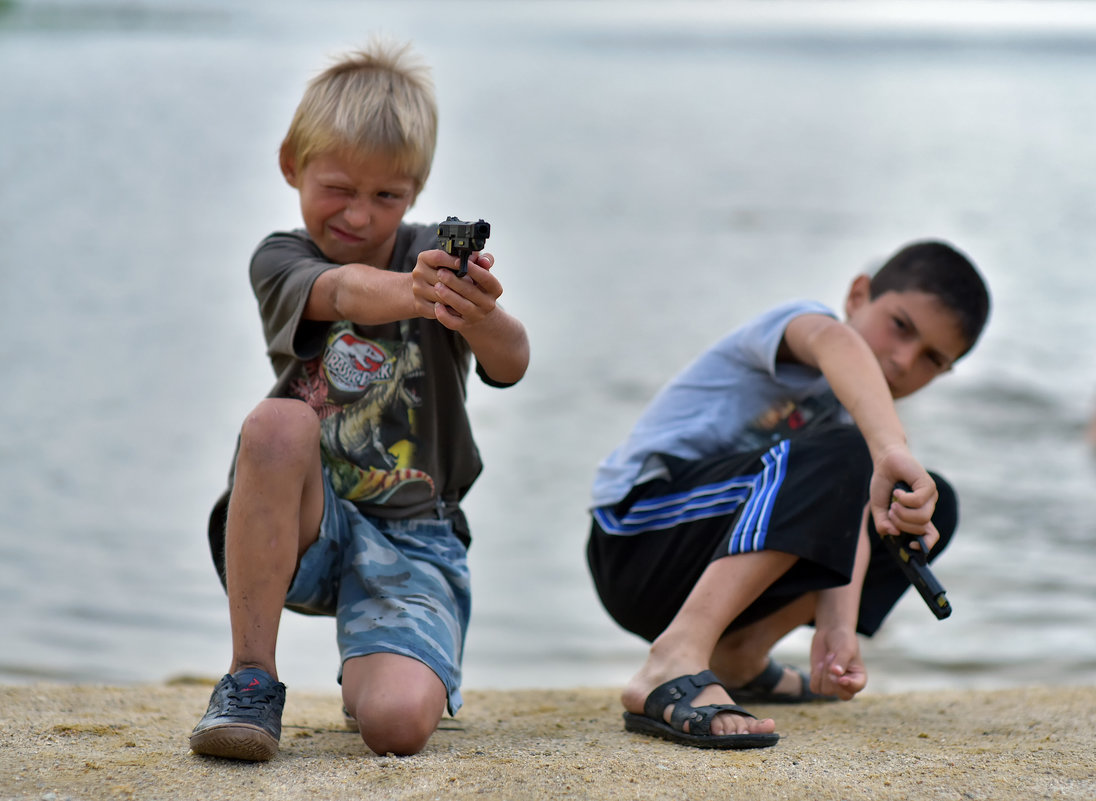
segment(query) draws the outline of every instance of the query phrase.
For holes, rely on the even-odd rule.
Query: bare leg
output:
[[[709,564],[677,614],[663,633],[653,642],[646,662],[625,688],[622,697],[623,706],[632,713],[642,713],[646,698],[655,687],[678,676],[697,673],[709,668],[717,644],[732,621],[768,587],[794,564],[797,556],[772,550],[724,557]],[[758,721],[730,714],[720,714],[711,723],[712,734],[766,733],[775,731],[775,723],[770,719]],[[694,705],[731,703],[732,699],[717,684],[706,688],[694,701]],[[671,709],[667,708],[667,721]]]
[[[446,708],[447,692],[440,678],[425,664],[413,658],[391,653],[377,653],[348,659],[343,665],[342,692],[347,711],[356,719],[362,739],[369,748],[378,754],[412,755],[421,750],[436,729]]]
[[[767,666],[770,652],[777,643],[793,630],[814,620],[817,597],[817,593],[810,593],[799,598],[771,615],[733,632],[724,634],[718,642],[711,659],[711,668],[728,688],[740,687],[758,676]],[[778,694],[797,694],[804,690],[800,676],[795,671],[785,670],[784,675],[772,691]]]
[[[303,402],[284,399],[267,399],[260,403],[243,424],[232,493],[228,510],[225,556],[233,651],[230,673],[245,667],[259,667],[277,679],[275,649],[282,608],[300,557],[317,538],[323,511],[323,491],[319,441],[319,422],[314,412]]]

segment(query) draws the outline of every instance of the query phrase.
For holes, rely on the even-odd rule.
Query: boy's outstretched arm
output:
[[[490,254],[478,254],[469,259],[467,276],[459,279],[453,270],[459,263],[458,259],[440,250],[422,252],[412,273],[398,273],[358,263],[347,264],[325,271],[314,282],[304,314],[305,319],[330,321],[347,319],[362,325],[378,325],[418,317],[435,319],[465,337],[479,363],[491,378],[501,383],[514,383],[523,376],[529,361],[529,345],[524,326],[495,302],[502,292],[501,284],[490,271],[494,261]]]
[[[848,584],[821,591],[815,610],[815,631],[811,648],[811,690],[822,695],[835,695],[844,700],[849,700],[867,685],[867,672],[862,660],[856,630],[862,589],[871,552],[867,533],[866,514],[862,517],[852,578]]]
[[[529,362],[529,344],[525,328],[519,320],[506,312],[496,301],[503,291],[498,279],[491,271],[495,261],[490,253],[473,254],[468,261],[466,276],[460,278],[454,270],[460,260],[440,250],[422,252],[412,273],[418,315],[435,319],[444,326],[461,334],[469,344],[480,366],[494,381],[506,384],[515,383],[523,377]]]
[[[873,461],[869,506],[877,529],[884,534],[897,534],[901,531],[925,536],[930,548],[939,537],[931,521],[938,494],[933,480],[911,453],[888,386],[876,356],[858,332],[850,326],[826,315],[806,314],[793,319],[786,328],[780,356],[818,369],[824,374],[837,398],[848,411],[865,439]],[[911,492],[894,492],[895,483],[903,480],[913,488]]]

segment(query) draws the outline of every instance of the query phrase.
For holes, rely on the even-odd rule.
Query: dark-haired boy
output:
[[[851,698],[867,684],[856,633],[872,635],[909,584],[877,538],[868,538],[867,513],[884,536],[907,532],[924,535],[933,559],[949,540],[956,522],[956,496],[941,478],[929,475],[911,454],[893,402],[924,387],[973,348],[989,313],[989,297],[983,281],[967,257],[946,243],[926,240],[901,248],[872,278],[861,274],[852,283],[845,303],[846,323],[818,302],[796,301],[775,308],[719,340],[658,393],[625,442],[600,465],[593,489],[593,524],[587,552],[590,568],[603,605],[620,625],[652,642],[647,661],[622,692],[627,729],[699,747],[739,748],[771,746],[778,740],[772,719],[757,720],[731,699],[792,703],[826,697]],[[771,661],[770,649],[794,628],[814,623],[810,676]],[[893,491],[902,480],[912,491]]]

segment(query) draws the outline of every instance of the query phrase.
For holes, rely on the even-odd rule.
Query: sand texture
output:
[[[171,799],[175,801],[273,799],[813,799],[1073,799],[1096,800],[1096,687],[864,695],[852,702],[793,707],[765,706],[752,710],[775,718],[783,740],[773,748],[745,751],[694,750],[624,732],[615,689],[468,691],[457,719],[446,719],[423,753],[409,758],[370,755],[356,734],[344,729],[338,693],[289,692],[280,752],[271,762],[254,764],[196,756],[188,750],[187,736],[206,706],[211,684],[187,682],[155,686],[110,687],[35,685],[0,688],[0,799]]]

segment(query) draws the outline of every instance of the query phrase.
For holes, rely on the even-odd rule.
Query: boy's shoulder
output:
[[[263,260],[294,258],[302,258],[325,259],[324,255],[305,229],[300,228],[271,232],[262,239],[255,248],[252,255],[252,264]]]
[[[263,238],[256,247],[252,256],[253,267],[258,262],[284,262],[288,260],[320,261],[332,264],[304,228],[274,231]],[[419,253],[437,246],[437,224],[416,223],[403,221],[397,230],[390,268],[399,271],[411,271]]]
[[[796,318],[808,315],[820,315],[837,319],[836,313],[829,307],[818,301],[807,299],[793,299],[771,307],[749,319],[729,334],[728,338],[740,339],[754,337],[782,337],[785,329]]]
[[[815,300],[799,299],[784,302],[771,307],[738,325],[709,346],[694,361],[691,368],[686,368],[686,373],[695,370],[700,373],[742,368],[760,382],[776,378],[777,357],[789,325],[797,318],[808,315],[824,316],[836,319],[836,314],[824,304]]]
[[[797,298],[785,301],[771,307],[760,314],[754,319],[783,318],[790,319],[809,314],[819,314],[836,318],[836,313],[827,305],[819,301],[806,298]]]

